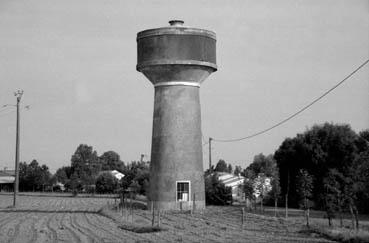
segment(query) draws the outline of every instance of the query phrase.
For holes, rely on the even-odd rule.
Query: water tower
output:
[[[200,84],[213,72],[217,71],[216,58],[216,36],[214,32],[202,29],[185,27],[183,21],[179,20],[168,21],[171,26],[145,30],[137,34],[137,70],[145,75],[154,86],[155,92],[150,173],[150,189],[148,197],[150,209],[152,203],[155,208],[167,210],[178,209],[188,209],[195,205],[197,210],[205,208],[205,195],[203,169],[201,119],[199,92]]]

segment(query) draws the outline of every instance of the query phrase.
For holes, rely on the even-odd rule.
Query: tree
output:
[[[112,174],[108,172],[104,172],[99,175],[96,180],[96,191],[100,193],[112,193],[117,189],[118,185],[118,180]]]
[[[139,162],[133,161],[125,167],[125,171],[123,171],[124,175],[125,175],[121,182],[122,187],[125,189],[132,185],[133,182],[138,185],[137,188],[137,192],[145,196],[148,190],[149,180],[149,173],[150,175],[149,167],[149,163],[147,162]]]
[[[233,171],[234,175],[239,176],[242,172],[242,167],[240,166],[235,166],[234,173]]]
[[[301,201],[300,207],[304,208],[306,219],[306,224],[308,228],[309,226],[309,211],[310,207],[309,200],[310,199],[312,195],[313,185],[313,177],[305,170],[301,169],[298,174],[297,181],[297,191],[300,197]]]
[[[343,194],[348,206],[352,219],[353,228],[359,229],[359,217],[358,219],[359,211],[357,206],[360,194],[364,193],[365,187],[365,183],[367,183],[367,177],[363,177],[363,174],[367,174],[361,171],[362,167],[359,165],[354,164],[354,166],[350,167],[344,176],[343,189]]]
[[[258,196],[260,199],[260,209],[262,212],[264,211],[263,206],[264,198],[268,193],[271,189],[267,182],[268,180],[268,179],[265,174],[261,173],[259,173],[257,177],[254,180],[254,185],[256,194],[258,194]]]
[[[219,180],[217,174],[212,174],[214,175],[210,175],[205,178],[205,185],[206,203],[212,205],[229,205],[232,200],[232,189],[229,187],[227,187]]]
[[[278,171],[276,171],[272,178],[271,184],[272,188],[271,192],[270,193],[272,197],[274,200],[274,205],[275,207],[274,214],[275,218],[277,215],[278,199],[280,195],[281,191],[281,189],[279,181],[279,175]]]
[[[289,138],[285,139],[274,155],[279,169],[282,193],[286,195],[287,189],[289,186],[288,203],[293,206],[298,206],[299,200],[296,191],[296,177],[300,169],[305,169],[315,178],[313,188],[313,198],[316,208],[323,209],[325,204],[324,199],[321,195],[324,194],[324,186],[323,179],[327,174],[329,169],[335,168],[342,173],[346,174],[353,165],[358,149],[358,142],[359,136],[351,129],[349,125],[337,125],[329,123],[325,123],[321,125],[315,125],[311,128],[293,138]],[[289,184],[287,178],[290,178]]]
[[[105,171],[106,170],[116,170],[122,172],[125,170],[125,166],[123,161],[121,161],[120,156],[119,154],[113,151],[106,151],[108,152],[104,152],[99,158],[100,158],[101,166],[101,170]]]
[[[29,190],[36,191],[34,190],[39,191],[44,190],[45,185],[48,185],[50,180],[51,176],[49,169],[46,165],[41,165],[41,167],[37,161],[38,160],[32,160],[29,165],[25,162],[21,162],[20,165],[20,174],[19,172],[20,180],[20,188],[22,188],[22,190],[29,191]]]
[[[80,191],[81,191],[83,187],[82,180],[78,177],[77,173],[73,173],[71,176],[69,181],[67,185],[66,186],[67,188],[72,190],[74,196],[76,196],[79,190]]]
[[[101,168],[101,164],[99,163],[99,159],[97,155],[97,152],[93,150],[93,147],[85,144],[80,144],[72,156],[71,161],[71,169],[74,180],[78,179],[82,185],[90,185],[95,184],[95,180],[97,175]]]
[[[55,179],[56,177],[57,182],[62,182],[60,183],[66,184],[69,180],[71,176],[71,167],[69,166],[64,166],[58,169],[57,170],[55,174]]]
[[[355,158],[354,165],[354,170],[355,176],[357,179],[357,186],[356,190],[358,191],[357,194],[357,201],[358,207],[362,209],[360,210],[364,213],[369,213],[369,204],[367,203],[369,200],[369,180],[366,178],[369,178],[369,149],[366,151],[364,151],[358,154],[359,155]]]
[[[139,183],[137,182],[139,181],[133,180],[129,187],[133,190],[131,191],[134,192],[136,194],[140,192],[141,187]]]
[[[28,166],[26,162],[20,162],[19,165],[19,187],[21,191],[29,190],[28,189],[29,185],[28,179],[29,179],[27,175],[28,175]]]
[[[216,165],[215,170],[217,172],[228,172],[228,169],[227,164],[224,160],[220,159]]]
[[[345,201],[343,192],[344,190],[344,179],[343,174],[339,172],[335,169],[330,169],[327,174],[327,175],[323,180],[325,190],[323,195],[325,204],[325,209],[327,216],[329,226],[332,226],[332,220],[335,216],[335,212],[338,211],[340,218],[340,226],[343,227],[342,216],[343,206]]]
[[[365,129],[367,130],[360,131],[359,134],[360,137],[368,142],[369,142],[369,129]]]
[[[276,170],[276,163],[273,157],[273,155],[270,155],[266,156],[261,153],[255,156],[253,161],[246,169],[246,170],[250,170],[252,171],[254,175],[263,174],[267,177],[272,177]]]
[[[255,192],[254,188],[254,184],[252,180],[248,178],[247,177],[244,181],[243,186],[243,191],[245,195],[246,203],[246,207],[250,209],[251,209],[251,205],[250,204],[254,199],[255,201],[254,192]],[[249,201],[250,203],[248,203]]]
[[[245,168],[241,174],[243,176],[249,179],[255,179],[257,176],[254,171],[247,168],[246,170]]]
[[[227,168],[227,172],[230,173],[234,172],[233,171],[232,165],[230,164],[228,164]]]
[[[51,178],[51,172],[50,174],[49,169],[44,163],[40,168],[40,174],[38,179],[39,185],[43,186],[42,187],[42,191],[46,190],[45,189],[45,186],[50,184]]]

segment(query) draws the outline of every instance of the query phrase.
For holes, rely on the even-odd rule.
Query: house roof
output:
[[[221,173],[218,178],[221,182],[225,184],[225,186],[229,187],[233,187],[238,186],[238,185],[243,183],[245,179],[243,176],[238,176],[228,173]]]
[[[125,175],[116,170],[104,170],[106,171],[102,171],[98,174],[106,173],[109,173],[119,180],[123,178]]]
[[[0,176],[0,184],[7,184],[14,183],[15,178],[12,176]]]
[[[14,183],[15,178],[14,174],[15,174],[14,170],[7,170],[5,171],[0,171],[0,184],[7,184]]]
[[[15,176],[15,170],[0,170],[0,177],[3,176]]]

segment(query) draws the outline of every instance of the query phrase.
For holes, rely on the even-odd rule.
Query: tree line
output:
[[[237,165],[232,173],[240,174],[246,178],[242,186],[246,199],[255,203],[257,199],[260,204],[261,209],[264,203],[286,207],[286,217],[288,217],[288,207],[304,209],[307,223],[309,224],[309,209],[325,210],[329,225],[332,225],[332,218],[339,217],[341,226],[344,212],[351,214],[353,227],[359,227],[359,213],[369,213],[369,207],[369,159],[369,129],[356,133],[348,124],[339,124],[325,123],[320,125],[316,125],[292,138],[286,138],[279,147],[274,154],[268,155],[259,154],[255,156],[253,162],[244,170]],[[232,172],[232,166],[221,159],[216,166],[211,169],[215,172]],[[271,188],[267,189],[267,179]],[[254,197],[257,190],[258,198]]]
[[[208,203],[221,205],[230,203],[232,198],[230,189],[225,187],[218,179],[215,172],[225,172],[246,177],[242,189],[247,199],[256,202],[255,191],[258,195],[258,201],[261,207],[266,203],[278,206],[301,208],[305,210],[308,222],[310,208],[325,210],[330,225],[332,218],[337,217],[342,218],[342,213],[351,213],[354,225],[358,226],[359,222],[358,217],[359,213],[369,213],[369,207],[367,203],[369,199],[369,170],[369,129],[356,133],[348,124],[339,124],[325,123],[320,125],[316,125],[292,138],[286,138],[272,155],[257,154],[251,164],[245,169],[238,165],[234,167],[222,160],[205,173],[206,198]],[[142,194],[146,194],[149,182],[149,162],[136,161],[125,164],[117,153],[113,151],[108,151],[99,156],[92,146],[80,144],[72,156],[70,165],[59,168],[53,176],[46,165],[39,165],[35,159],[28,164],[24,162],[20,163],[20,189],[26,191],[39,191],[44,190],[60,181],[68,191],[107,192],[112,192],[119,188],[124,189],[130,188]],[[126,176],[119,182],[110,174],[101,172],[110,170],[117,170]],[[268,180],[270,188],[265,187]]]
[[[138,193],[145,195],[148,186],[149,174],[149,163],[142,161],[135,161],[125,164],[120,158],[119,154],[113,151],[108,151],[99,156],[92,146],[84,144],[80,144],[72,156],[70,166],[64,166],[58,169],[54,175],[49,172],[49,168],[45,165],[41,165],[35,160],[29,163],[23,162],[20,163],[20,191],[60,191],[62,186],[68,191],[76,193],[81,192],[96,193],[110,193],[115,192],[119,189],[123,190],[129,187]],[[108,171],[116,170],[125,175],[120,181]]]
[[[369,174],[369,130],[365,130],[358,133],[352,130],[350,126],[346,124],[341,125],[337,124],[326,123],[321,125],[316,125],[302,133],[297,135],[293,138],[286,138],[274,154],[274,158],[277,164],[280,176],[281,194],[286,196],[281,198],[287,204],[294,207],[301,206],[301,200],[306,201],[304,208],[314,207],[315,209],[325,210],[330,225],[331,219],[337,216],[341,219],[342,226],[342,213],[349,212],[352,216],[353,222],[358,228],[359,222],[358,217],[359,211],[363,213],[369,213],[369,208],[367,202],[369,199],[369,180],[367,179]]]

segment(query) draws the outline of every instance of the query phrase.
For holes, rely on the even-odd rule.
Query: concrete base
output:
[[[152,208],[156,210],[158,209],[163,210],[188,210],[201,211],[205,209],[205,201],[195,201],[195,203],[192,201],[175,202],[161,201],[149,201],[147,205],[148,205],[148,210],[151,210]]]

